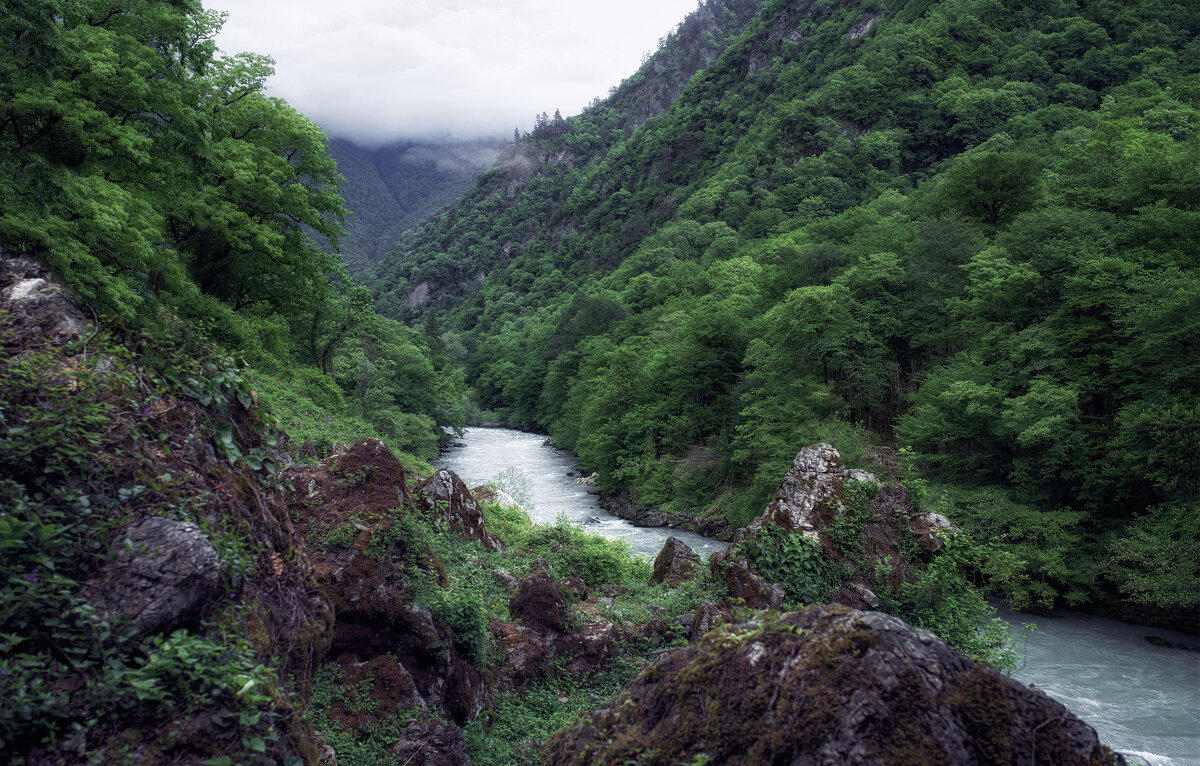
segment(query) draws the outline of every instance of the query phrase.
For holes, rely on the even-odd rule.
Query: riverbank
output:
[[[736,530],[725,518],[697,517],[686,514],[668,511],[654,506],[645,506],[634,503],[628,493],[599,493],[598,498],[600,506],[611,513],[639,527],[662,527],[693,532],[725,542],[731,541]]]

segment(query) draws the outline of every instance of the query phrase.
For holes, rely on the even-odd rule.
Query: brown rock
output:
[[[537,677],[542,671],[548,648],[548,644],[542,634],[527,626],[510,623],[494,623],[492,627],[493,644],[502,658],[502,670],[518,685],[526,683]]]
[[[602,620],[595,620],[587,623],[575,632],[560,637],[554,642],[553,649],[555,656],[565,658],[564,671],[575,680],[579,681],[593,674],[608,660],[617,655],[616,637],[619,631],[613,624]]]
[[[944,766],[1063,766],[1109,766],[1125,762],[1100,744],[1094,731],[1055,700],[985,666],[975,664],[934,635],[885,614],[829,606],[783,615],[778,621],[721,627],[701,641],[663,656],[625,686],[610,705],[554,736],[547,748],[545,766],[567,766],[634,761],[655,764],[679,763],[703,754],[711,762],[739,766],[776,763],[810,766],[877,766],[881,764],[940,764]]]
[[[655,559],[651,576],[649,581],[651,585],[664,582],[671,587],[678,587],[691,576],[695,569],[700,557],[688,546],[676,537],[670,536],[666,541]]]
[[[397,764],[405,766],[472,766],[472,761],[468,753],[464,737],[459,727],[443,721],[432,720],[430,721],[412,721],[401,731],[399,739],[393,751]]]
[[[563,633],[566,623],[566,602],[560,587],[545,570],[527,574],[520,582],[518,591],[509,600],[510,613],[516,618],[530,627],[543,633]]]
[[[693,613],[693,619],[690,636],[691,641],[697,641],[718,625],[728,620],[728,615],[711,602],[705,600]]]
[[[944,544],[941,534],[959,531],[957,527],[950,522],[945,516],[932,512],[923,512],[915,515],[909,519],[908,525],[911,532],[920,546],[929,553],[933,553],[941,549]]]
[[[289,496],[288,501],[302,533],[313,527],[328,531],[353,518],[382,518],[405,503],[407,490],[405,468],[382,440],[369,438],[355,442],[315,465],[295,467],[282,474],[297,489]]]
[[[782,588],[761,578],[752,571],[750,564],[746,559],[730,560],[726,559],[717,565],[717,570],[724,579],[731,597],[743,600],[746,606],[758,609],[765,608],[780,609],[786,596]]]

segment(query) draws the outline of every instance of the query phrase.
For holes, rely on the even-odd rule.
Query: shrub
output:
[[[446,624],[450,628],[454,644],[468,659],[478,664],[486,658],[488,643],[488,623],[482,596],[470,588],[435,589],[430,590],[424,599],[432,614]]]
[[[770,581],[780,585],[793,605],[808,605],[827,602],[836,590],[843,575],[842,568],[825,556],[816,540],[800,532],[788,531],[776,526],[768,525],[762,531],[758,538],[747,542],[745,553],[753,561],[754,567]]]

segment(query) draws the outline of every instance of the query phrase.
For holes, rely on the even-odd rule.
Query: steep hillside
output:
[[[1197,12],[1185,3],[1121,5],[1101,0],[1030,7],[963,0],[896,3],[770,3],[720,57],[693,77],[666,113],[640,123],[601,103],[576,119],[543,121],[454,207],[402,241],[374,281],[380,311],[409,320],[431,313],[452,330],[478,404],[513,424],[544,429],[599,473],[601,487],[637,503],[746,521],[765,501],[798,444],[829,438],[857,456],[869,445],[915,448],[899,458],[924,462],[946,486],[932,488],[960,522],[1003,544],[1012,561],[994,564],[998,585],[1019,603],[1107,604],[1124,614],[1169,621],[1196,612],[1199,486],[1188,448],[1200,431],[1198,252]]]
[[[427,141],[401,141],[374,148],[363,147],[342,138],[330,141],[329,151],[344,179],[341,189],[349,215],[345,225],[346,235],[340,241],[340,253],[351,274],[361,274],[380,261],[402,234],[459,197],[473,185],[479,172],[493,163],[503,143],[499,140]]]
[[[496,164],[480,176],[478,183],[457,203],[399,241],[393,256],[379,263],[372,279],[383,314],[409,320],[422,315],[426,304],[447,308],[476,291],[484,275],[530,246],[552,215],[560,209],[580,182],[612,148],[627,139],[639,125],[666,112],[696,72],[716,59],[728,44],[737,37],[762,6],[762,0],[706,0],[661,42],[661,47],[635,74],[616,87],[605,101],[597,101],[582,114],[567,121],[560,114],[539,116],[533,131],[503,149]]]

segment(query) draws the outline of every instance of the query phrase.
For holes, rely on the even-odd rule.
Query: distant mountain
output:
[[[402,141],[368,149],[342,138],[331,141],[330,152],[346,180],[342,190],[347,208],[353,213],[345,227],[349,235],[342,242],[341,253],[350,271],[357,275],[379,261],[392,245],[403,233],[457,198],[472,186],[478,173],[493,162],[504,142],[498,139],[481,139],[462,141]]]
[[[665,115],[697,74],[718,60],[727,47],[739,37],[767,2],[763,0],[705,0],[660,42],[660,47],[636,72],[611,90],[608,98],[596,100],[581,114],[567,119],[542,114],[532,131],[505,145],[496,162],[465,195],[434,219],[407,232],[390,255],[378,262],[372,283],[384,313],[407,321],[416,321],[429,307],[450,308],[479,287],[481,278],[526,250],[552,218],[556,218],[584,177],[594,174],[610,152],[632,138],[641,126]]]

